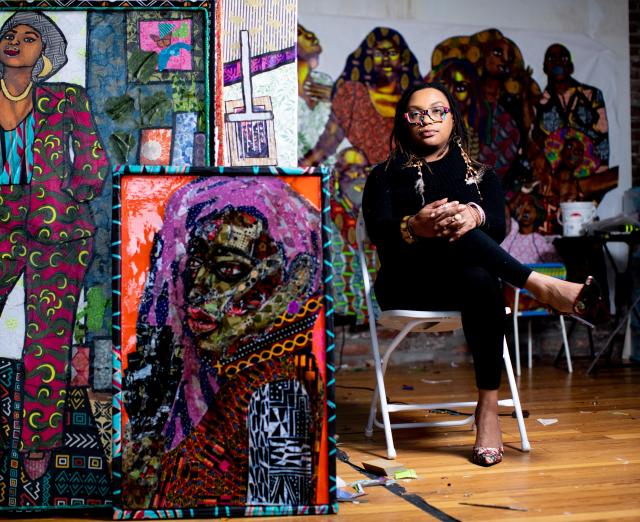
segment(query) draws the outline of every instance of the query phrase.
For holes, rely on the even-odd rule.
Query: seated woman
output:
[[[450,93],[439,83],[426,83],[406,90],[397,105],[389,158],[373,169],[366,182],[363,197],[363,211],[368,233],[377,248],[381,264],[375,284],[376,295],[381,309],[460,310],[465,336],[473,356],[479,397],[476,412],[477,433],[472,459],[475,464],[488,466],[501,462],[503,451],[497,408],[498,391],[501,377],[503,340],[505,329],[505,308],[499,279],[530,291],[537,299],[563,314],[577,314],[590,321],[601,319],[603,303],[596,283],[590,276],[584,285],[561,280],[533,272],[505,252],[498,244],[505,238],[505,217],[504,200],[499,179],[491,168],[473,161],[466,152],[467,139],[464,123]]]

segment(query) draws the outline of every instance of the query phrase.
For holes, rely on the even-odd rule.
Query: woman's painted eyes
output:
[[[37,41],[37,38],[30,36],[26,36],[23,38],[23,42],[28,43],[33,43]],[[12,41],[15,39],[16,35],[13,33],[8,33],[4,35],[3,39],[8,41]]]

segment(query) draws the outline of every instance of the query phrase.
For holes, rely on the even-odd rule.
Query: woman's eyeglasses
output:
[[[423,110],[417,109],[413,109],[405,113],[404,116],[410,125],[425,125],[425,116],[428,116],[432,122],[444,122],[446,115],[450,112],[450,108],[442,106],[443,107],[435,107]]]

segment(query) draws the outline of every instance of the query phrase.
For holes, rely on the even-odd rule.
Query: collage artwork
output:
[[[281,116],[296,110],[296,0],[283,1],[278,8],[239,0],[217,3],[162,1],[99,3],[50,1],[0,4],[0,36],[9,51],[0,57],[0,75],[12,74],[14,49],[40,39],[43,47],[30,65],[34,110],[12,131],[4,129],[0,190],[0,511],[114,508],[116,518],[155,517],[156,510],[184,517],[334,511],[332,450],[333,418],[330,329],[324,299],[327,239],[321,200],[328,197],[328,171],[279,170],[277,164],[295,164],[295,130]],[[225,158],[231,169],[206,169]],[[228,32],[225,39],[211,37],[220,26]],[[145,166],[122,171],[122,164]],[[266,29],[255,31],[258,20]]]
[[[558,261],[546,238],[558,232],[557,209],[563,200],[598,200],[618,183],[618,167],[611,164],[607,111],[602,90],[575,77],[571,51],[565,44],[545,41],[544,88],[537,83],[519,45],[496,28],[448,36],[431,50],[431,63],[420,63],[402,33],[376,20],[357,46],[340,50],[341,73],[335,77],[322,71],[323,50],[311,20],[298,20],[298,0],[110,0],[0,0],[0,102],[18,107],[34,102],[16,124],[0,117],[0,512],[113,509],[117,519],[336,513],[335,476],[333,321],[362,328],[367,314],[355,247],[355,226],[366,178],[372,166],[386,158],[396,103],[403,89],[426,80],[443,82],[458,98],[476,159],[495,165],[505,190],[512,227],[503,246],[526,263]],[[9,93],[4,80],[28,73],[31,80],[23,94]],[[31,60],[18,45],[39,45]]]
[[[327,385],[332,376],[326,360],[323,255],[323,213],[323,181],[328,182],[329,173],[269,168],[175,168],[132,167],[116,173],[114,208],[114,292],[116,299],[114,327],[121,332],[121,390],[116,398],[122,422],[114,427],[114,445],[118,447],[117,474],[121,476],[121,516],[147,509],[176,510],[189,507],[189,516],[214,516],[310,513],[329,513],[329,416]]]

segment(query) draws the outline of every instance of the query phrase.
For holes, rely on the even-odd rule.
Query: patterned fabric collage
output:
[[[187,2],[158,0],[104,2],[48,0],[30,2],[0,2],[0,113],[18,115],[18,120],[0,116],[3,170],[0,176],[0,512],[113,510],[115,518],[140,518],[332,513],[336,511],[331,303],[324,298],[329,287],[328,170],[278,168],[296,163],[295,130],[284,116],[296,110],[296,0],[285,0],[278,6],[241,0]]]

